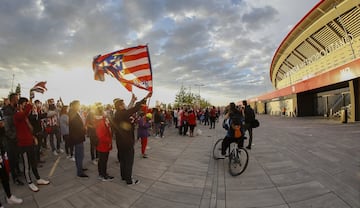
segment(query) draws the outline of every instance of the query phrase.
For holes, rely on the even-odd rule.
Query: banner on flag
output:
[[[128,48],[103,55],[99,55],[94,58],[93,62],[94,80],[105,81],[104,75],[107,74],[115,78],[124,85],[124,86],[128,91],[132,92],[132,86],[152,92],[152,71],[151,67],[150,58],[147,45],[140,45],[132,48]]]
[[[47,90],[46,86],[45,86],[47,82],[45,81],[41,81],[34,85],[35,86],[31,88],[30,91],[31,92],[35,92],[44,93],[46,90],[47,92]]]

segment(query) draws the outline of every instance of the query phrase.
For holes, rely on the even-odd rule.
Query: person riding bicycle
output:
[[[244,127],[243,122],[244,124],[244,118],[242,113],[236,107],[235,103],[231,102],[229,106],[228,112],[226,113],[225,118],[223,122],[223,128],[227,130],[227,133],[223,140],[222,144],[221,153],[223,155],[225,155],[227,150],[232,142],[236,142],[237,143],[239,148],[243,147],[244,141]]]

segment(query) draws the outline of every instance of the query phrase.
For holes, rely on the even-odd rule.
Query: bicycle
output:
[[[242,147],[238,147],[238,146],[237,142],[232,142],[229,147],[225,156],[229,158],[228,165],[229,169],[229,173],[233,176],[237,176],[243,173],[247,167],[249,159],[249,155],[247,150],[246,149]],[[220,159],[224,159],[224,157],[221,153],[222,145],[223,138],[219,138],[221,139],[217,140],[213,148],[213,158],[216,160]]]

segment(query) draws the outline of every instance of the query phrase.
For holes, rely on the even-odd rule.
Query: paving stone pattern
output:
[[[164,138],[149,137],[148,159],[140,158],[140,143],[136,143],[136,148],[134,168],[134,177],[141,180],[140,184],[129,186],[120,180],[119,164],[116,160],[116,149],[112,150],[108,164],[108,172],[116,178],[111,182],[102,182],[97,179],[97,167],[90,162],[89,141],[85,143],[85,156],[84,165],[88,170],[89,179],[80,179],[76,177],[75,163],[65,158],[64,154],[54,157],[48,149],[44,158],[47,162],[39,170],[41,176],[50,179],[51,184],[47,186],[40,186],[40,191],[36,193],[31,192],[27,186],[17,186],[11,183],[12,192],[17,196],[24,199],[24,203],[20,205],[9,205],[5,203],[3,191],[0,199],[5,207],[48,208],[52,207],[61,208],[99,207],[164,208],[249,208],[254,207],[265,208],[356,208],[360,207],[360,122],[344,124],[322,118],[295,118],[275,117],[264,115],[258,115],[261,126],[254,130],[254,140],[247,169],[242,175],[234,177],[229,174],[227,160],[212,160],[212,147],[217,140],[225,135],[225,131],[221,127],[221,122],[217,124],[216,129],[209,129],[209,126],[198,125],[203,134],[192,137],[177,135],[177,129],[171,127],[166,129]],[[60,160],[53,175],[49,177],[53,164],[59,156]]]

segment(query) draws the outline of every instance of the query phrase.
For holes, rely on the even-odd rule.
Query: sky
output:
[[[11,89],[15,90],[16,86],[20,84],[23,96],[28,97],[30,88],[40,81],[47,81],[47,90],[44,94],[36,93],[34,98],[43,101],[49,98],[62,98],[65,104],[77,99],[83,104],[91,104],[95,102],[112,103],[113,98],[121,98],[128,102],[132,95],[114,78],[106,76],[104,82],[95,81],[92,66],[93,57],[129,47],[148,44],[152,67],[154,91],[149,106],[154,106],[156,102],[168,104],[174,103],[176,95],[182,86],[189,92],[199,95],[214,105],[219,106],[268,93],[274,90],[269,77],[270,66],[274,53],[282,41],[290,31],[320,0],[298,1],[294,0],[123,0],[2,0],[0,6],[0,98],[7,97]],[[134,88],[134,94],[140,99],[147,95],[146,91]]]

